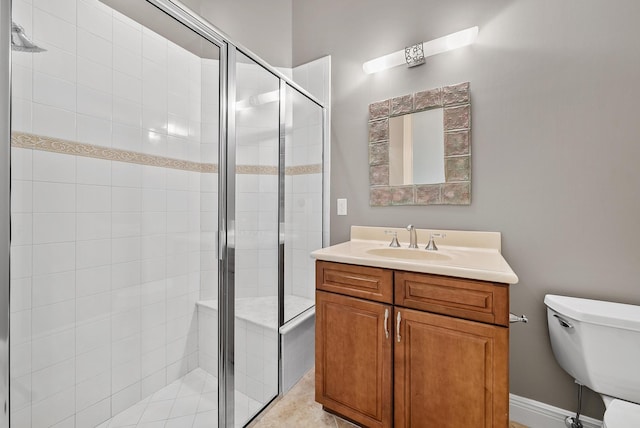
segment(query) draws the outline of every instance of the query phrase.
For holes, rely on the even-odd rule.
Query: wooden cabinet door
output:
[[[351,297],[316,291],[316,400],[328,410],[346,417],[366,427],[392,427],[392,306]]]
[[[396,308],[394,314],[394,323],[396,327],[394,349],[394,419],[396,428],[458,428],[462,427],[485,428],[506,428],[508,424],[508,328],[490,325],[412,310]]]

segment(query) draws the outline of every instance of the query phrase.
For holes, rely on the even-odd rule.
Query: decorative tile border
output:
[[[285,175],[302,175],[317,174],[322,173],[322,164],[308,164],[310,165],[290,166],[285,168]]]
[[[261,175],[278,175],[278,167],[274,166],[252,165],[236,165],[236,174]],[[285,175],[306,175],[320,173],[322,172],[322,164],[312,164],[310,165],[306,165],[285,167]]]
[[[21,132],[12,132],[11,147],[36,150],[115,161],[182,170],[205,173],[218,173],[218,165],[210,163],[201,163],[130,151],[76,142]],[[277,175],[279,169],[275,166],[245,165],[237,165],[236,170],[237,174]],[[284,175],[300,175],[322,173],[322,164],[286,167]]]
[[[452,205],[469,205],[471,192],[471,124],[470,83],[466,82],[460,84],[442,87],[393,98],[369,104],[369,160],[370,206],[451,204]],[[389,118],[436,108],[443,109],[444,150],[445,182],[436,184],[420,184],[396,186],[389,186]]]
[[[194,162],[124,150],[76,142],[32,134],[17,132],[12,132],[12,147],[24,148],[85,157],[160,167],[189,171],[208,173],[218,173],[218,166],[214,164],[207,164]]]
[[[278,175],[278,166],[248,165],[236,165],[236,174],[261,175]]]

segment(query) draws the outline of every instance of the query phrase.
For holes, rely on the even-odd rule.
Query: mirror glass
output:
[[[433,184],[445,182],[444,155],[443,109],[433,109],[424,111],[390,118],[389,125],[389,185]]]
[[[370,206],[449,204],[453,205],[469,205],[471,192],[471,111],[469,82],[436,88],[372,103],[369,107],[369,137],[368,141],[369,155]]]

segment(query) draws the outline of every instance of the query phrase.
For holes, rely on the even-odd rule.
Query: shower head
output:
[[[11,42],[12,50],[17,51],[34,53],[46,51],[46,49],[41,48],[36,45],[28,39],[24,32],[23,27],[13,22],[12,21],[11,38]]]

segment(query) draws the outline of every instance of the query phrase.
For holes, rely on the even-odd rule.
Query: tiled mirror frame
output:
[[[470,86],[469,82],[418,92],[369,104],[369,158],[370,206],[423,205],[469,205],[471,201],[471,119]],[[445,183],[389,186],[389,118],[436,108],[443,108]]]

